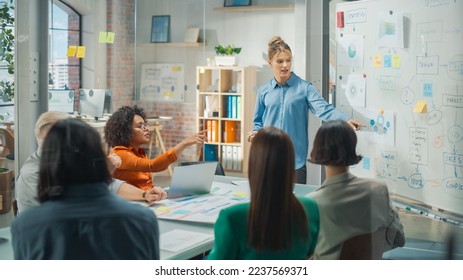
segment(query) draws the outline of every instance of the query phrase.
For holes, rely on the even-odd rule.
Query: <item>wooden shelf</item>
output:
[[[145,47],[150,47],[154,46],[159,47],[200,47],[205,45],[205,43],[203,42],[192,43],[190,42],[178,42],[174,43],[142,43],[138,45]]]
[[[263,11],[284,10],[294,10],[294,4],[278,4],[276,5],[265,5],[260,6],[258,5],[244,6],[228,7],[218,7],[213,9],[214,11],[219,12],[246,12]]]

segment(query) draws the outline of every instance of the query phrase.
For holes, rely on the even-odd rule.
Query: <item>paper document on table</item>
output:
[[[209,234],[200,233],[192,231],[178,230],[177,229],[164,233],[160,235],[160,249],[165,251],[176,252],[187,249],[207,240],[212,240],[213,236]]]
[[[207,223],[215,223],[220,211],[225,208],[237,204],[249,202],[249,188],[235,185],[216,182],[214,182],[210,193],[206,194],[186,197],[175,199],[168,199],[157,202],[151,205],[156,214],[159,219],[167,219]]]

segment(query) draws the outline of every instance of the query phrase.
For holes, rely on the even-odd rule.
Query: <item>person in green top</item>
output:
[[[311,257],[317,241],[319,228],[319,214],[317,204],[313,199],[305,197],[296,198],[293,192],[295,178],[294,163],[295,159],[293,145],[288,135],[281,129],[274,127],[264,127],[254,137],[250,152],[248,174],[251,194],[250,203],[239,204],[222,210],[214,226],[215,238],[214,246],[207,259],[245,259],[249,260],[266,259],[307,259]]]

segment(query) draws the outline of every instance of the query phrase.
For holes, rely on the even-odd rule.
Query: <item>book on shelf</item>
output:
[[[232,109],[231,118],[232,118],[236,119],[237,117],[237,96],[231,96],[232,98]]]
[[[218,161],[218,154],[217,149],[218,151],[218,146],[216,145],[204,144],[204,161]]]
[[[207,120],[206,123],[206,127],[207,131],[206,132],[207,140],[208,142],[212,142],[212,120]]]
[[[219,125],[218,120],[211,120],[212,124],[211,129],[211,134],[212,134],[211,138],[211,142],[219,142]]]
[[[224,121],[224,142],[227,143],[233,143],[237,142],[237,133],[236,135],[237,129],[237,122],[235,121]]]

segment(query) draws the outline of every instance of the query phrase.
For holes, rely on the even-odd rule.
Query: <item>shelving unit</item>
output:
[[[255,101],[256,71],[255,67],[198,66],[196,73],[197,88],[196,103],[197,108],[196,121],[196,127],[197,131],[208,129],[208,143],[204,145],[201,158],[206,161],[220,161],[225,170],[237,172],[247,173],[248,157],[250,145],[247,141],[247,132],[252,129],[253,123],[252,123]]]
[[[205,42],[176,42],[174,43],[143,43],[139,44],[140,46],[147,47],[154,47],[152,46],[161,47],[200,47],[205,45]]]
[[[256,5],[246,6],[224,7],[219,7],[212,9],[216,12],[247,12],[264,11],[285,10],[294,10],[294,4],[277,4],[273,5]]]

